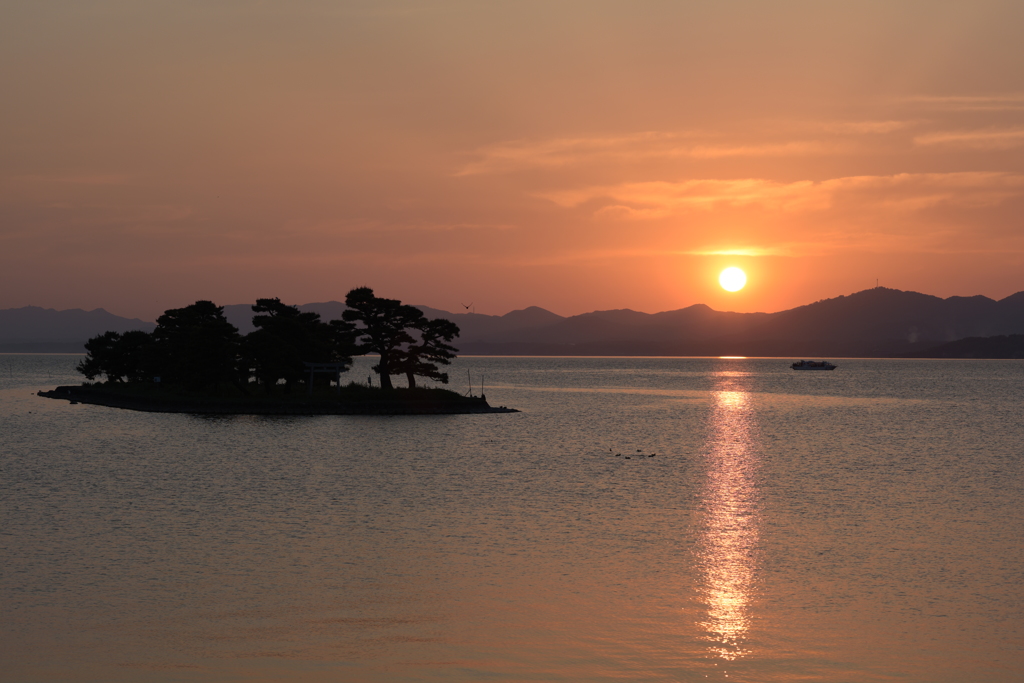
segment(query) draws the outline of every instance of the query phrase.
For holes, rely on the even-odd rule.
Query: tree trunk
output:
[[[412,371],[408,371],[407,373],[408,386],[411,390],[416,388],[415,376]]]
[[[380,384],[382,389],[390,391],[394,388],[391,381],[390,366],[390,360],[388,352],[381,352],[378,367],[378,372],[380,380]]]

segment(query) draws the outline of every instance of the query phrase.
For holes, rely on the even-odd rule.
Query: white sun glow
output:
[[[746,274],[739,268],[733,266],[722,271],[719,277],[719,284],[726,290],[732,292],[738,291],[745,286],[747,279]]]

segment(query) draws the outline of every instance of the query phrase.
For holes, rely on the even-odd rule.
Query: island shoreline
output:
[[[257,402],[236,401],[216,398],[209,399],[173,396],[159,397],[130,395],[87,386],[59,386],[49,391],[40,391],[36,394],[41,397],[68,401],[73,404],[80,403],[144,412],[201,414],[206,415],[433,415],[515,413],[520,411],[512,408],[490,406],[484,397],[465,397],[458,401],[401,399],[361,401],[335,401],[320,399],[285,401],[262,398]]]

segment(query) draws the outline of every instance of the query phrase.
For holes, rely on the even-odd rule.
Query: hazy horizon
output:
[[[417,307],[424,307],[442,311],[453,314],[462,314],[471,313],[492,316],[502,316],[512,312],[525,310],[531,308],[540,308],[565,318],[596,312],[616,310],[628,310],[651,315],[678,310],[696,305],[706,305],[702,301],[675,309],[669,309],[657,311],[644,311],[634,307],[600,308],[566,314],[531,304],[507,311],[496,313],[482,313],[478,311],[445,309],[420,302],[415,303],[408,301],[403,301]],[[8,307],[8,310],[25,307],[34,307],[61,312],[69,310],[81,310],[88,312],[99,310],[124,318],[136,318],[148,322],[154,322],[164,311],[159,312],[151,318],[124,315],[108,306],[98,306],[92,309],[75,308],[71,309],[62,309],[34,304],[27,304],[23,306]],[[771,314],[811,304],[821,300],[815,300],[796,304],[789,308],[776,311],[731,311],[708,306],[714,310],[722,312],[765,313]],[[343,296],[338,299],[333,299],[318,301],[296,302],[286,301],[282,302],[294,306],[306,306],[333,303],[344,303]],[[225,303],[214,301],[218,306],[246,306],[254,302],[241,302]],[[953,297],[968,298],[985,295],[971,294],[954,294],[947,297],[939,297],[944,299]],[[828,299],[854,295],[861,292],[852,292],[837,295]],[[1004,297],[996,298],[986,297],[998,301],[1021,292],[1014,292]],[[189,301],[171,308],[183,307],[195,302]],[[931,296],[937,296],[924,292],[911,292]],[[895,290],[909,292],[912,290]]]

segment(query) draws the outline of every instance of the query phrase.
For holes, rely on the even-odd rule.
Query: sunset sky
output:
[[[1024,3],[1016,1],[754,2],[457,1],[353,2],[318,0],[0,0],[0,307],[97,308],[145,320],[202,298],[229,305],[277,295],[290,304],[341,299],[350,288],[367,284],[382,295],[453,311],[472,302],[479,313],[501,314],[534,304],[564,315],[617,307],[653,312],[705,303],[719,310],[775,311],[880,285],[945,296],[981,294],[999,299],[1024,288]],[[739,265],[750,277],[744,290],[728,294],[718,284],[718,272]]]

